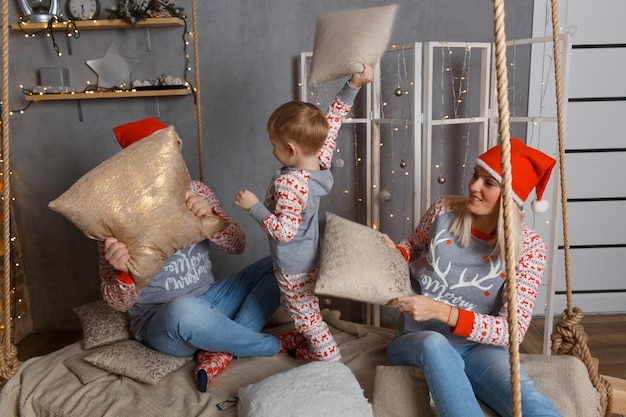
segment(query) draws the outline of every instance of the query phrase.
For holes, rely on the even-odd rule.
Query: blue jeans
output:
[[[280,343],[276,337],[260,332],[267,320],[280,305],[280,295],[273,269],[271,257],[266,257],[250,265],[241,271],[213,284],[205,293],[198,295],[182,295],[168,302],[152,317],[142,337],[144,344],[158,351],[175,356],[189,356],[200,350],[230,353],[237,357],[254,356],[274,356],[280,351]]]
[[[477,399],[486,404],[501,416],[511,416],[510,368],[508,347],[488,345],[478,343],[461,346],[452,346],[442,334],[432,331],[412,332],[394,338],[387,351],[388,360],[391,365],[410,365],[419,367],[422,371],[429,387],[434,404],[441,417],[484,417]],[[537,416],[546,417],[559,415],[550,400],[539,391],[522,366],[520,374],[522,401],[522,416],[527,417]]]

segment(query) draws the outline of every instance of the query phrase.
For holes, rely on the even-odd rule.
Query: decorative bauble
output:
[[[400,168],[405,168],[406,166],[406,162],[403,160],[401,160],[399,164]]]
[[[342,168],[344,166],[345,162],[342,158],[339,158],[335,159],[335,166],[338,168]]]
[[[381,201],[386,202],[392,201],[391,200],[391,194],[388,190],[382,189],[384,190],[381,190],[379,197]]]
[[[399,86],[398,88],[394,90],[394,95],[398,97],[402,96],[403,95],[403,91]]]
[[[439,176],[437,180],[439,184],[445,184],[446,180],[447,179],[443,176]]]

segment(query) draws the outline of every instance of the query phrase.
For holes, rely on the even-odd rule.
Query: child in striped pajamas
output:
[[[295,354],[298,359],[328,361],[341,361],[340,351],[321,314],[319,300],[314,293],[319,267],[319,227],[318,210],[321,197],[328,194],[333,184],[333,178],[330,169],[338,131],[348,113],[361,86],[373,80],[373,69],[368,65],[364,65],[363,71],[352,75],[330,106],[325,116],[313,104],[296,101],[286,103],[277,108],[268,119],[267,129],[273,148],[273,155],[283,166],[276,172],[262,202],[250,191],[244,189],[235,195],[234,204],[248,211],[251,217],[259,223],[268,235],[275,272],[281,294],[281,303],[294,321],[294,328],[301,338],[300,345]]]

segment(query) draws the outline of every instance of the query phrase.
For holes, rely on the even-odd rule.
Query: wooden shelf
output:
[[[92,30],[115,29],[129,29],[140,28],[163,27],[175,27],[184,25],[184,20],[175,17],[169,18],[150,18],[145,20],[139,21],[133,26],[121,19],[108,19],[94,20],[72,21],[78,30]],[[48,27],[48,22],[20,22],[12,24],[12,29],[22,31],[28,33],[44,30]],[[66,30],[69,22],[57,22],[52,24],[52,30]]]
[[[183,96],[192,94],[191,88],[181,88],[179,89],[164,89],[142,90],[108,91],[99,91],[75,93],[53,93],[33,94],[25,95],[25,101],[49,101],[72,100],[103,99],[115,99],[124,98],[147,97],[172,96]]]

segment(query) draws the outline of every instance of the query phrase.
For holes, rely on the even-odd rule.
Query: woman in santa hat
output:
[[[507,300],[505,288],[504,233],[502,215],[500,148],[499,144],[477,158],[473,174],[468,186],[468,196],[443,196],[429,208],[412,234],[396,245],[409,264],[414,295],[396,298],[388,303],[401,311],[397,333],[387,353],[390,365],[409,365],[419,367],[423,372],[439,416],[483,416],[478,399],[503,416],[511,415],[511,400]],[[533,211],[547,211],[547,203],[541,199],[555,162],[552,158],[516,139],[511,139],[511,161],[513,198],[519,205],[518,215],[514,216],[512,228],[517,231],[512,239],[517,261],[515,266],[518,307],[517,318],[520,344],[531,322],[534,305],[546,264],[546,245],[539,235],[523,222],[522,206],[534,187],[537,199],[532,202]],[[521,371],[522,415],[527,416],[559,416],[550,400],[540,392],[522,366]]]

